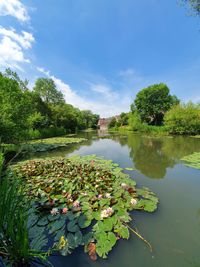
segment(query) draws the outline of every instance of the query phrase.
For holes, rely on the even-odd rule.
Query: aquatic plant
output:
[[[54,238],[54,243],[57,243],[60,251],[62,255],[67,255],[80,245],[84,246],[85,250],[94,261],[98,256],[105,258],[115,245],[118,239],[124,238],[128,240],[130,231],[134,232],[141,239],[151,248],[150,244],[135,230],[128,223],[133,219],[130,215],[130,211],[135,210],[143,210],[149,212],[156,210],[158,201],[157,197],[147,188],[137,188],[134,180],[130,179],[129,175],[124,173],[118,165],[109,160],[102,159],[93,155],[84,157],[76,156],[69,158],[57,158],[33,160],[20,163],[13,167],[13,171],[24,183],[24,192],[36,203],[38,212],[38,217],[36,225],[48,229],[50,236]]]
[[[200,152],[195,152],[195,153],[188,155],[182,158],[182,159],[184,162],[184,163],[186,166],[198,169],[200,169]]]
[[[70,144],[74,144],[82,142],[86,140],[85,138],[66,137],[53,137],[55,138],[50,138],[35,140],[26,142],[21,144],[21,150],[24,151],[22,150],[33,152],[42,152],[52,150],[60,147],[64,147],[70,145]]]

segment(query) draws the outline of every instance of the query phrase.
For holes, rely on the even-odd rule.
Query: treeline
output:
[[[0,73],[0,142],[10,142],[15,143],[27,139],[34,139],[46,137],[50,137],[63,135],[67,133],[71,133],[88,128],[96,128],[99,117],[98,115],[94,114],[89,110],[84,110],[82,111],[65,102],[63,94],[57,89],[53,80],[46,78],[38,78],[36,81],[32,91],[28,89],[28,80],[22,81],[17,74],[8,69],[4,73]]]
[[[121,113],[120,117],[119,119],[113,118],[109,125],[109,128],[119,129],[120,127],[135,131],[144,132],[168,132],[172,134],[200,134],[200,104],[195,104],[191,102],[185,104],[180,102],[180,100],[175,96],[170,94],[170,91],[166,84],[160,83],[162,84],[155,84],[143,89],[137,94],[135,99],[130,108],[131,109],[129,113]]]

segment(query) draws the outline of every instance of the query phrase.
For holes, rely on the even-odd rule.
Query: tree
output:
[[[58,91],[55,84],[53,80],[48,78],[38,78],[35,83],[35,85],[33,89],[33,91],[37,93],[45,103],[49,104],[53,104],[64,103],[64,97],[62,93],[63,92]]]
[[[165,112],[169,110],[172,106],[178,103],[179,103],[179,101],[176,96],[173,96],[169,94],[169,89],[166,84],[161,83],[159,84],[155,84],[141,90],[136,96],[136,98],[134,102],[136,109],[141,118],[142,122],[145,122],[152,125],[160,125],[163,123],[163,119]]]
[[[96,128],[97,126],[97,124],[99,119],[99,115],[95,114],[94,114],[89,110],[85,110],[81,111],[82,115],[83,123],[85,126],[84,128]]]
[[[5,71],[4,77],[5,76],[11,79],[16,81],[18,84],[21,90],[26,91],[24,90],[28,90],[27,85],[28,87],[28,81],[26,78],[24,81],[20,79],[20,78],[17,73],[13,71],[9,68],[8,67]]]
[[[116,118],[114,117],[113,117],[108,125],[108,128],[114,128],[116,126],[117,122]]]
[[[128,125],[129,114],[124,112],[123,111],[120,115],[120,123],[122,126],[127,125]]]
[[[19,83],[14,79],[8,77],[4,74],[0,73],[0,130],[0,137],[1,141],[5,142],[16,141],[24,138],[25,131],[27,127],[27,119],[30,114],[30,107],[26,101],[25,92],[21,90]]]
[[[195,15],[199,16],[200,14],[200,0],[183,0],[183,2],[188,3],[193,11]]]

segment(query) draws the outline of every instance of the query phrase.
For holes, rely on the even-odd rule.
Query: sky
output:
[[[18,73],[21,78],[29,79],[29,89],[33,88],[35,80],[40,77],[52,78],[58,88],[64,95],[67,102],[82,110],[89,109],[103,117],[107,117],[129,111],[132,103],[138,91],[150,85],[163,82],[167,84],[171,93],[176,95],[183,101],[200,101],[200,17],[191,16],[188,8],[180,4],[181,0],[69,0],[0,0],[0,72],[9,67]]]

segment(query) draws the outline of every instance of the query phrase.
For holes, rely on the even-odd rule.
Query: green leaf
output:
[[[122,225],[118,225],[115,229],[115,233],[116,231],[120,237],[127,239],[129,238],[129,231],[127,227],[121,224]]]
[[[88,219],[86,215],[84,214],[83,214],[79,217],[78,222],[78,224],[80,228],[87,228],[91,223],[91,219]]]
[[[76,232],[80,229],[79,228],[77,224],[77,220],[72,220],[74,221],[70,221],[67,225],[67,230],[70,232]]]
[[[88,233],[84,235],[82,239],[83,245],[88,245],[93,239],[93,233],[92,232],[88,232]]]

